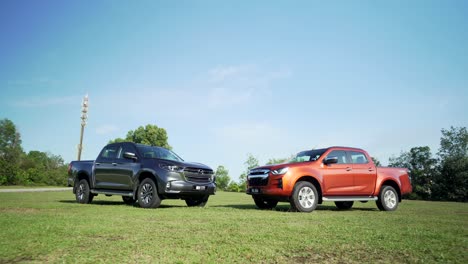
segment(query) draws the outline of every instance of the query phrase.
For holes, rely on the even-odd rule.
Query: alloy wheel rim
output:
[[[384,199],[385,203],[388,208],[393,208],[395,207],[397,202],[396,201],[396,196],[394,192],[390,190],[387,190],[384,194]]]
[[[150,203],[153,198],[153,187],[148,183],[147,183],[143,185],[140,194],[142,198],[142,201],[146,204]]]
[[[82,200],[84,196],[84,184],[80,184],[77,191],[78,196],[79,200]]]
[[[315,199],[315,195],[311,187],[304,187],[302,188],[301,188],[298,195],[298,199],[300,204],[303,208],[312,208],[313,204],[314,206]]]

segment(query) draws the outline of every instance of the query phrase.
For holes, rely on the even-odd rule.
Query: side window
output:
[[[364,164],[368,163],[367,157],[366,157],[364,153],[360,152],[351,151],[350,154],[352,161],[353,164]]]
[[[109,145],[111,146],[107,146],[102,150],[100,155],[99,158],[106,159],[113,159],[117,157],[120,146],[118,145]]]
[[[136,150],[132,145],[128,144],[125,144],[122,146],[122,150],[118,153],[118,159],[125,159],[124,156],[123,156],[125,152],[130,152],[136,154]]]
[[[334,150],[328,154],[327,158],[332,157],[337,157],[338,159],[338,164],[343,164],[350,163],[347,160],[347,156],[345,151],[339,150]]]

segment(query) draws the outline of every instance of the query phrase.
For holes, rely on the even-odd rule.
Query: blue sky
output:
[[[362,147],[386,164],[389,157],[416,146],[430,146],[433,153],[437,152],[442,128],[468,125],[468,1],[131,1],[0,1],[0,118],[10,118],[21,132],[24,149],[47,151],[61,155],[67,162],[76,159],[80,125],[80,103],[87,92],[90,100],[89,121],[85,129],[83,159],[94,159],[102,147],[111,139],[125,136],[128,131],[147,124],[155,124],[166,129],[174,151],[187,160],[206,163],[214,168],[222,164],[229,169],[231,178],[236,179],[242,173],[247,154],[251,153],[264,163],[270,158],[282,158],[305,149],[335,145]]]

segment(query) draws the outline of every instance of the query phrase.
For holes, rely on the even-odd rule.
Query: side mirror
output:
[[[124,158],[135,160],[137,160],[136,154],[131,152],[126,152],[123,154]]]
[[[332,156],[334,157],[329,157],[325,158],[323,162],[325,165],[334,164],[338,163],[338,157]]]

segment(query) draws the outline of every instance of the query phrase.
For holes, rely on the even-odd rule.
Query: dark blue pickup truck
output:
[[[107,196],[116,195],[122,196],[124,203],[133,204],[138,201],[139,205],[144,208],[157,208],[163,199],[184,199],[188,206],[203,206],[207,203],[209,196],[215,194],[216,188],[214,173],[211,168],[203,164],[186,162],[175,153],[165,148],[127,142],[109,144],[104,147],[95,161],[71,161],[68,172],[68,185],[72,187],[78,203],[91,203],[94,197],[101,193]]]

